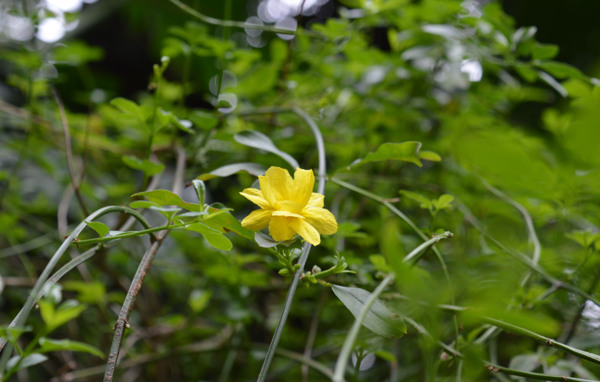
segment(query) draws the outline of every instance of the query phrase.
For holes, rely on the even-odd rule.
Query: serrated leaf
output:
[[[16,356],[9,359],[7,363],[7,369],[15,372],[35,365],[43,362],[49,359],[45,355],[38,353],[32,353],[21,360],[21,356]],[[19,359],[21,361],[19,364]],[[16,369],[12,369],[16,367]]]
[[[218,249],[227,251],[231,250],[233,245],[230,240],[217,230],[206,225],[201,223],[195,223],[185,227],[186,230],[190,230],[202,234],[208,243],[212,246]]]
[[[389,311],[385,305],[377,298],[369,310],[362,325],[366,327],[375,333],[382,336],[396,338],[402,337],[406,332],[406,328],[404,322],[395,314]],[[334,293],[352,314],[357,318],[359,317],[363,307],[371,295],[371,293],[361,288],[345,287],[333,284],[332,289]]]
[[[96,356],[100,358],[104,358],[104,354],[98,349],[86,343],[75,341],[67,340],[69,339],[58,340],[46,338],[42,337],[39,341],[40,346],[39,350],[41,353],[45,353],[53,351],[60,351],[67,350],[65,351],[85,352]]]
[[[262,165],[255,163],[247,162],[242,163],[236,163],[223,166],[216,169],[208,173],[203,174],[199,175],[196,179],[204,181],[217,177],[226,177],[237,173],[241,171],[245,171],[254,176],[264,175],[266,169]]]
[[[97,233],[98,233],[99,237],[102,238],[104,237],[109,233],[110,229],[109,227],[102,223],[97,221],[92,221],[94,222],[86,222],[87,225],[91,228]]]
[[[162,172],[165,168],[164,164],[158,163],[153,162],[147,159],[142,160],[134,156],[124,155],[122,158],[123,163],[130,167],[130,168],[142,171],[149,176],[155,175]]]
[[[161,206],[168,206],[172,205],[177,206],[191,211],[202,212],[202,206],[195,204],[189,203],[182,200],[180,196],[170,191],[166,190],[152,190],[154,191],[149,191],[133,194],[132,197],[139,196],[145,196],[148,200]]]
[[[277,155],[286,161],[294,169],[300,167],[297,161],[290,155],[278,149],[268,136],[256,131],[245,131],[235,135],[234,140],[239,143],[247,146],[263,150]]]
[[[421,142],[409,141],[408,142],[398,143],[392,143],[388,142],[380,145],[376,151],[368,153],[365,158],[352,165],[353,167],[371,162],[385,161],[390,160],[399,160],[413,163],[422,168],[422,164],[420,160],[420,154]]]

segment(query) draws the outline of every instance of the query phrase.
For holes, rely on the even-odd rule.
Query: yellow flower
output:
[[[250,213],[241,223],[243,227],[256,231],[269,227],[269,232],[274,241],[285,241],[290,240],[298,233],[304,240],[316,246],[320,243],[320,234],[330,235],[337,232],[337,223],[333,214],[324,208],[324,195],[312,192],[314,184],[314,173],[310,170],[296,169],[293,180],[287,170],[279,167],[270,167],[263,176],[259,176],[260,189],[248,188],[239,193],[261,208]]]

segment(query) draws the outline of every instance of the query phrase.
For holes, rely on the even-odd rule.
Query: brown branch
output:
[[[65,140],[65,145],[67,160],[68,169],[71,182],[75,195],[82,210],[85,216],[89,216],[89,212],[85,204],[80,192],[79,188],[80,184],[75,179],[74,171],[73,166],[73,158],[72,151],[71,140],[68,123],[65,111],[64,106],[57,91],[52,88],[52,92],[59,109]]]
[[[129,316],[133,308],[133,305],[149,268],[155,255],[169,231],[162,231],[156,235],[156,238],[143,256],[132,281],[114,328],[115,332],[109,354],[104,375],[103,382],[112,382],[118,360],[125,329],[128,325]],[[186,159],[184,150],[179,147],[177,149],[177,165],[174,178],[173,191],[176,192],[181,189],[184,170]]]

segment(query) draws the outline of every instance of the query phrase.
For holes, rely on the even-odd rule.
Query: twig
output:
[[[317,37],[323,39],[327,38],[321,34],[310,31],[303,31],[278,28],[268,25],[251,24],[243,22],[228,20],[223,20],[204,15],[191,7],[178,0],[169,0],[175,5],[192,16],[208,24],[226,27],[231,27],[257,30],[289,35],[296,35],[301,33],[313,37]]]
[[[319,318],[321,310],[324,305],[324,302],[328,294],[326,290],[323,290],[315,311],[312,317],[307,340],[306,341],[305,348],[303,353],[303,357],[307,359],[311,358],[312,349],[317,332],[319,322]],[[308,364],[303,364],[301,369],[302,379],[303,382],[308,382]]]
[[[501,372],[506,374],[518,376],[525,377],[532,379],[547,381],[553,381],[576,382],[598,382],[595,380],[591,380],[571,377],[565,376],[554,376],[540,373],[528,372],[523,371],[509,368],[494,364],[489,362],[485,362],[485,365],[488,370],[494,373]]]
[[[73,164],[73,159],[71,141],[68,123],[66,116],[65,110],[62,102],[57,92],[53,87],[52,92],[59,109],[65,140],[66,157],[67,161],[68,169],[69,174],[73,190],[80,206],[85,216],[89,215],[88,210],[82,197],[79,189],[80,185],[78,181],[76,181],[74,173]]]
[[[562,350],[579,358],[587,360],[596,364],[600,364],[600,356],[589,352],[578,349],[539,334],[520,327],[515,325],[498,320],[488,317],[482,317],[483,321],[508,331],[526,336],[532,338],[541,343]]]
[[[215,350],[223,346],[230,338],[233,332],[231,326],[226,326],[219,333],[214,336],[198,342],[177,347],[168,352],[155,352],[134,357],[124,361],[119,365],[124,368],[129,368],[179,354],[185,354],[203,352]],[[52,379],[51,382],[73,381],[77,379],[88,378],[93,376],[102,374],[105,370],[105,366],[101,365],[85,369],[73,371]]]
[[[149,268],[155,255],[169,231],[163,231],[158,234],[142,258],[137,270],[132,281],[114,328],[114,334],[104,374],[104,382],[109,382],[113,380],[114,374],[118,360],[121,346],[125,329],[128,325],[129,316],[133,308],[133,305]],[[184,170],[186,159],[184,150],[177,146],[177,164],[172,190],[177,194],[181,189]]]

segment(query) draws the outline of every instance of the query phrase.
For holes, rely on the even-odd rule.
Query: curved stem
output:
[[[257,381],[264,382],[276,350],[287,319],[300,278],[303,273],[308,256],[312,247],[309,243],[305,242],[303,246],[303,250],[297,264],[299,267],[295,273],[286,298],[281,316],[279,320],[259,374]],[[312,118],[306,113],[297,107],[291,110],[280,110],[280,112],[291,111],[302,117],[309,126],[314,136],[317,145],[319,165],[319,175],[318,192],[322,194],[324,193],[326,174],[326,162],[324,142],[320,130]]]
[[[371,307],[378,297],[389,283],[393,281],[395,275],[391,274],[384,279],[370,296],[361,310],[350,331],[346,338],[341,351],[337,359],[332,380],[334,382],[344,382],[344,372],[354,344],[362,324],[366,317]]]

